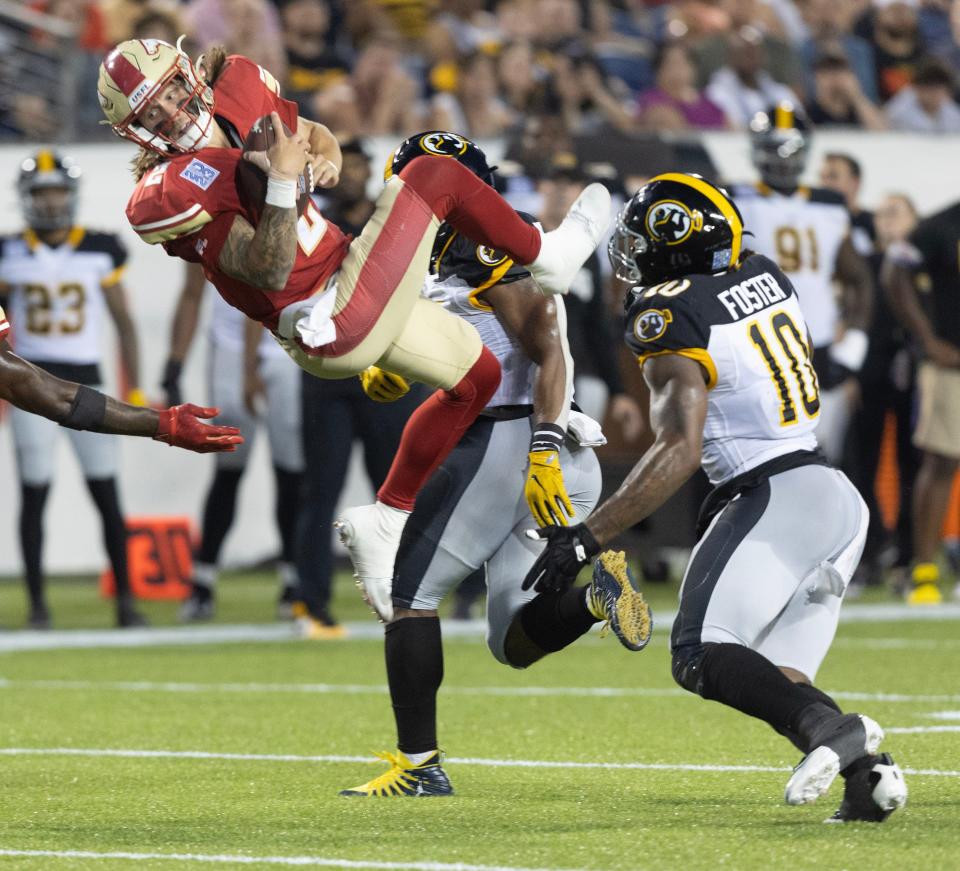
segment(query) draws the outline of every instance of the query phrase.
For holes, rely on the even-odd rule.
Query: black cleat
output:
[[[30,610],[27,622],[27,628],[35,630],[49,630],[51,627],[51,615],[45,604],[38,606],[32,606]]]
[[[212,620],[214,613],[214,597],[212,588],[193,582],[188,598],[184,600],[180,607],[178,617],[180,622],[185,623],[206,622]]]
[[[454,791],[446,774],[441,766],[442,755],[439,749],[424,762],[415,766],[399,749],[396,754],[387,752],[374,754],[379,758],[389,762],[391,766],[387,772],[360,786],[340,791],[339,795],[351,797],[429,797],[453,795]]]
[[[884,821],[897,809],[905,806],[908,792],[901,769],[894,762],[888,753],[866,757],[851,766],[854,770],[846,776],[843,801],[839,809],[824,822],[833,823],[854,822],[858,821],[879,823]]]
[[[146,627],[150,625],[147,619],[135,606],[131,597],[122,597],[117,601],[116,624],[117,628],[131,628]]]

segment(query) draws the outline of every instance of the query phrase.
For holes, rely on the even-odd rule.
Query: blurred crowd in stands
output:
[[[181,33],[192,57],[216,43],[246,55],[273,73],[307,116],[323,121],[340,136],[407,135],[425,128],[452,129],[479,139],[509,135],[532,117],[560,117],[572,136],[610,129],[622,132],[743,129],[755,112],[785,97],[803,105],[815,125],[936,132],[960,132],[957,71],[960,66],[960,0],[592,0],[21,0],[22,16],[0,15],[1,76],[17,85],[0,107],[0,136],[9,139],[55,139],[61,110],[39,84],[52,78],[46,66],[64,63],[55,34],[62,31],[77,49],[75,76],[78,139],[103,136],[94,87],[97,66],[107,49],[127,37],[160,38],[174,43]]]

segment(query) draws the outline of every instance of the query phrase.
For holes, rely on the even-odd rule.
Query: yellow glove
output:
[[[133,388],[128,391],[127,396],[127,402],[131,405],[142,407],[149,407],[149,402],[144,391],[138,388]]]
[[[532,515],[539,526],[559,525],[568,526],[567,517],[573,517],[574,513],[573,506],[565,489],[558,450],[536,450],[529,453],[529,465],[524,493]]]
[[[409,392],[410,386],[403,377],[383,370],[376,366],[370,366],[359,374],[362,387],[367,396],[377,402],[394,402]]]

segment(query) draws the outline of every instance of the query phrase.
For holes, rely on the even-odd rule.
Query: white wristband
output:
[[[867,354],[869,343],[868,336],[862,329],[851,328],[846,330],[841,338],[830,346],[829,353],[830,358],[853,372],[858,372],[862,366]]]
[[[265,203],[279,208],[295,208],[297,200],[297,180],[278,179],[269,175],[266,190]]]

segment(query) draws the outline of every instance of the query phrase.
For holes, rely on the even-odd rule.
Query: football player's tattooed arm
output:
[[[218,258],[218,266],[223,272],[263,291],[280,291],[286,284],[295,261],[297,246],[297,213],[295,208],[281,208],[266,204],[256,231],[240,214],[236,216]]]
[[[120,283],[104,289],[104,298],[108,309],[116,327],[121,361],[131,393],[128,399],[136,405],[146,404],[140,388],[139,351],[138,335],[127,304],[124,287]]]
[[[644,366],[644,378],[650,389],[650,423],[655,436],[654,443],[643,455],[616,492],[591,514],[585,524],[601,547],[619,534],[649,515],[663,504],[698,469],[701,459],[703,429],[707,408],[707,390],[704,370],[693,360],[672,353],[648,360]]]
[[[936,365],[947,367],[960,367],[960,349],[952,343],[938,337],[930,320],[923,308],[917,295],[915,280],[915,271],[908,266],[896,263],[889,256],[884,259],[881,270],[881,284],[888,298],[895,315],[921,345],[926,356]]]
[[[550,422],[565,428],[571,396],[572,367],[565,335],[558,321],[555,297],[545,297],[529,277],[512,283],[494,286],[483,293],[482,299],[493,308],[498,318],[510,333],[516,336],[526,354],[539,367],[534,382],[534,422]]]
[[[841,244],[837,254],[835,274],[843,289],[842,310],[844,321],[847,327],[865,331],[869,329],[872,314],[875,289],[872,274],[867,261],[857,252],[849,236]]]

